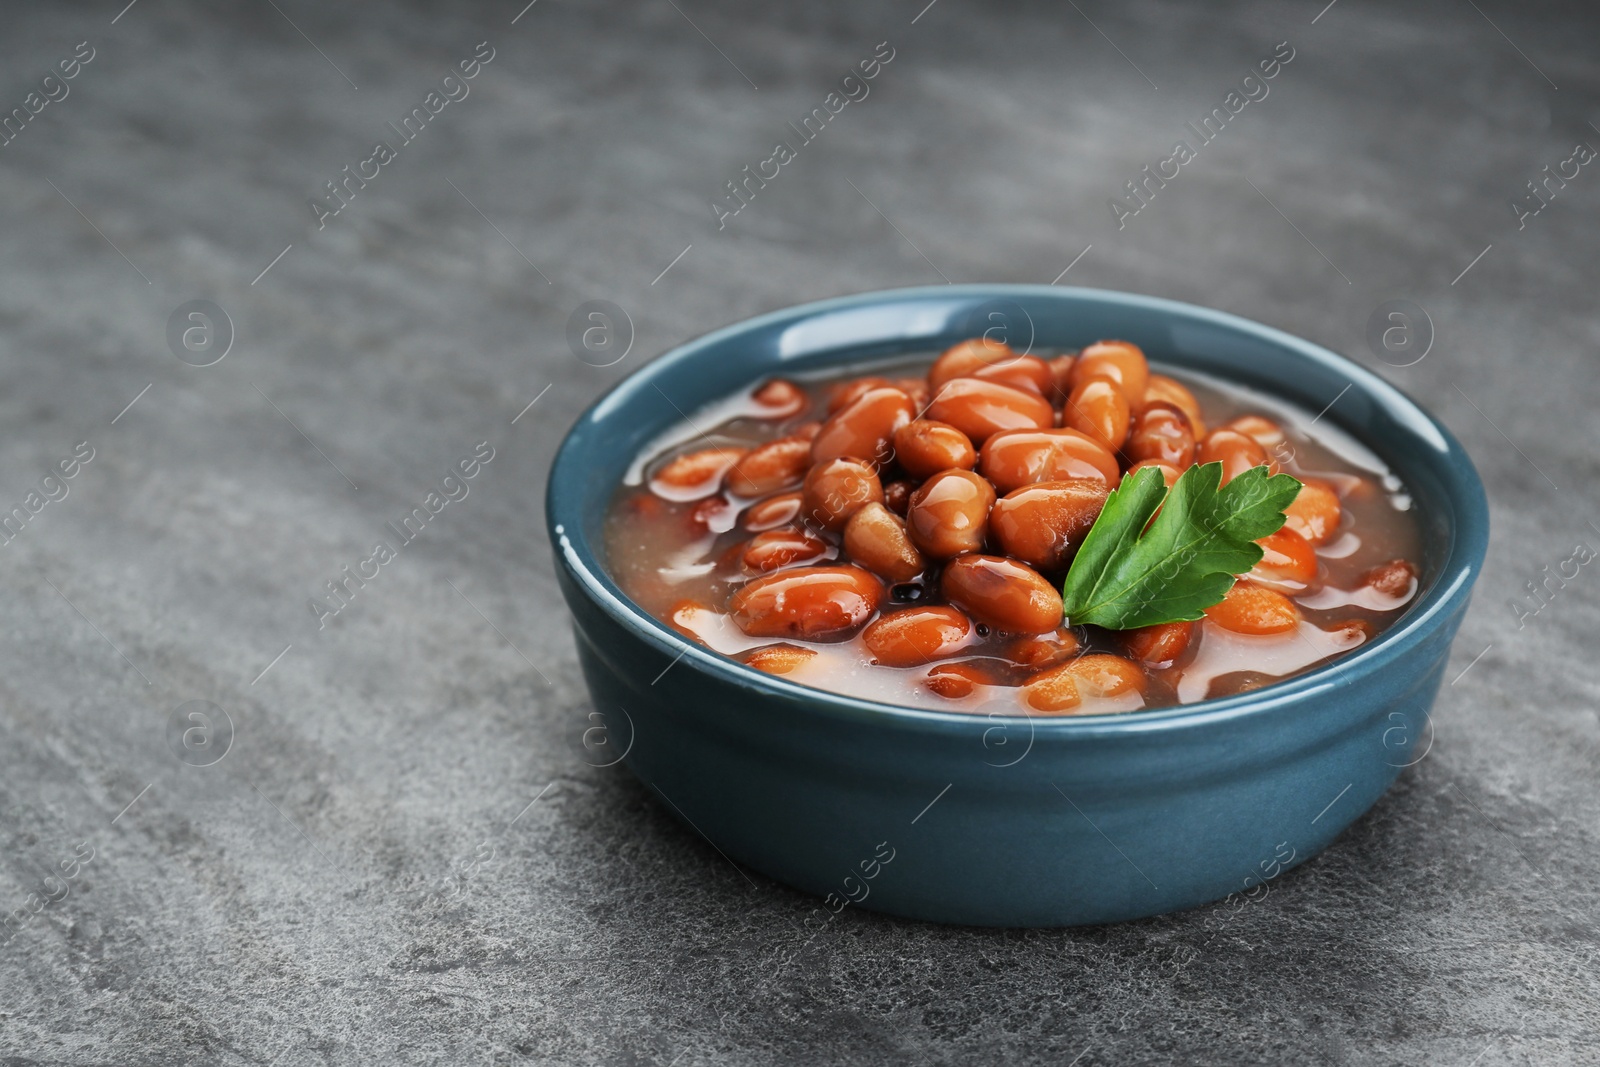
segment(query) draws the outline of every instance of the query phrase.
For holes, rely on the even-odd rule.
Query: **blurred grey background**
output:
[[[1600,171],[1574,147],[1600,148],[1596,17],[1584,7],[1464,0],[1393,7],[1365,1],[746,4],[698,0],[347,4],[98,2],[5,6],[0,67],[0,422],[0,512],[22,507],[0,553],[7,602],[0,645],[0,1064],[505,1064],[1120,1063],[1559,1064],[1600,1060],[1598,723],[1600,578],[1585,568],[1534,614],[1525,586],[1600,537],[1595,506]],[[799,954],[811,899],[731,866],[618,768],[591,768],[580,738],[591,722],[541,525],[544,469],[578,408],[665,348],[730,321],[808,299],[941,280],[1078,284],[1159,294],[1251,316],[1350,354],[1422,400],[1467,443],[1488,482],[1495,526],[1489,561],[1438,706],[1429,753],[1326,854],[1278,880],[1264,899],[1102,929],[999,931],[936,928],[850,909]],[[324,627],[307,605],[484,440],[495,453],[470,489]],[[1294,59],[1120,230],[1110,203],[1285,41]],[[712,203],[884,41],[893,60],[721,230]],[[618,304],[635,333],[627,358],[601,369],[568,346],[568,318],[590,299]],[[389,129],[426,100],[481,44],[489,58],[408,144]],[[397,152],[320,227],[311,204],[383,141]],[[1424,309],[1393,351],[1367,343],[1373,311],[1396,299]],[[1565,168],[1538,201],[1527,186]]]

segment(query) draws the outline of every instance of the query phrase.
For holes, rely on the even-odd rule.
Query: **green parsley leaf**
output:
[[[1143,468],[1130,473],[1112,493],[1079,549],[1063,584],[1064,615],[1070,624],[1092,624],[1113,629],[1130,629],[1162,623],[1200,619],[1204,609],[1222,601],[1236,579],[1262,559],[1263,550],[1253,542],[1282,528],[1285,509],[1299,491],[1302,483],[1287,474],[1270,475],[1265,465],[1245,471],[1220,488],[1222,465],[1214,462],[1187,468],[1169,493],[1158,468]]]

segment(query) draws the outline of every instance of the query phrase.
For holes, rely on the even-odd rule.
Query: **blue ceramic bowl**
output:
[[[581,415],[556,456],[548,486],[547,517],[583,671],[614,750],[669,807],[731,859],[826,899],[813,915],[820,921],[851,903],[917,919],[978,925],[1045,926],[1105,923],[1189,908],[1254,886],[1321,851],[1387,789],[1401,768],[1417,758],[1451,645],[1485,553],[1489,525],[1483,488],[1466,452],[1444,427],[1384,380],[1328,350],[1255,322],[1185,304],[1116,292],[1031,286],[948,286],[865,294],[780,311],[717,331],[662,356],[627,378]],[[1135,341],[1157,362],[1192,368],[1276,394],[1314,413],[1338,398],[1325,415],[1378,454],[1408,486],[1424,524],[1423,588],[1406,615],[1373,642],[1325,667],[1243,695],[1150,712],[1059,718],[957,713],[880,704],[785,682],[690,643],[634,606],[606,572],[600,545],[607,504],[632,459],[651,438],[702,404],[768,377],[838,369],[898,354],[939,349],[989,328],[1003,329],[1014,347],[1073,348],[1107,336]]]

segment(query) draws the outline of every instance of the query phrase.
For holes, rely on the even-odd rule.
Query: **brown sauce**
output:
[[[1418,591],[1419,525],[1404,487],[1369,451],[1326,421],[1258,392],[1159,364],[1142,383],[1143,355],[1054,361],[981,352],[977,372],[939,381],[952,359],[910,358],[826,378],[754,383],[749,390],[707,406],[645,449],[616,493],[604,530],[608,571],[641,609],[705,646],[796,683],[892,704],[976,712],[1099,714],[1184,704],[1254,689],[1321,665],[1365,643],[1399,618]],[[1052,485],[1070,484],[1089,499],[1107,461],[1119,477],[1133,464],[1129,452],[1184,456],[1184,426],[1195,456],[1221,458],[1227,472],[1259,458],[1308,484],[1297,504],[1322,493],[1323,509],[1284,538],[1306,581],[1284,577],[1295,565],[1240,581],[1228,604],[1188,627],[1175,657],[1151,660],[1174,646],[1088,626],[1034,633],[1049,595],[997,604],[993,613],[950,606],[963,587],[945,572],[973,573],[1007,553],[996,541],[1000,515],[987,503],[1026,475],[984,451],[998,419],[1019,438],[1029,425],[1077,428],[1106,453],[1046,470]],[[1071,550],[1064,517],[1041,526],[1066,550],[1024,567],[1059,592]],[[873,432],[940,414],[962,429],[896,438],[906,447],[869,447]],[[872,625],[885,616],[914,606],[944,609],[903,619],[905,635]],[[853,419],[829,416],[829,402],[854,385]],[[760,446],[787,438],[773,463],[739,462]],[[790,581],[761,594],[771,575],[809,574],[810,593]],[[1260,450],[1220,430],[1241,416],[1261,417],[1240,426]],[[946,455],[976,473],[926,473]],[[922,654],[902,656],[887,643],[907,636]],[[806,473],[826,488],[797,502]],[[988,525],[970,531],[960,525],[979,511]],[[1069,664],[1067,684],[1040,678]],[[869,505],[874,509],[853,527],[845,520]],[[1190,394],[1175,402],[1168,381]]]

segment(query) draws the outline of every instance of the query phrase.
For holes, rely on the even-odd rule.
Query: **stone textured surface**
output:
[[[1520,229],[1508,202],[1581,140],[1600,147],[1596,20],[1577,5],[1237,3],[776,4],[511,2],[190,5],[9,5],[0,42],[0,106],[18,107],[43,74],[87,38],[96,56],[0,155],[0,500],[9,509],[82,440],[95,459],[0,552],[8,605],[0,626],[0,911],[24,910],[0,950],[0,1063],[20,1064],[606,1063],[1136,1063],[1550,1064],[1600,1061],[1597,591],[1588,568],[1521,629],[1510,601],[1581,542],[1596,546],[1598,173],[1589,165]],[[1329,853],[1281,878],[1263,900],[1097,930],[981,931],[929,927],[851,910],[795,956],[811,899],[733,869],[621,771],[586,767],[578,746],[588,710],[540,525],[544,469],[574,411],[644,359],[717,325],[805,299],[940,279],[1049,282],[1071,263],[1065,282],[1169,295],[1258,318],[1350,353],[1424,400],[1468,443],[1489,485],[1495,525],[1489,562],[1436,715],[1436,745]],[[306,603],[485,439],[496,453],[470,490],[320,632]],[[708,203],[885,39],[896,53],[870,89],[720,233]],[[1119,232],[1106,202],[1285,39],[1297,53],[1270,87]],[[496,53],[479,78],[320,232],[306,203],[487,39]],[[606,370],[576,360],[563,338],[568,313],[586,299],[615,300],[638,328],[631,356]],[[1438,330],[1428,357],[1404,369],[1379,363],[1364,341],[1369,312],[1393,297],[1423,304]],[[225,360],[197,369],[168,352],[168,315],[196,297],[222,304],[238,334]],[[176,708],[197,699],[226,709],[233,746],[213,767],[185,765],[169,745]]]

